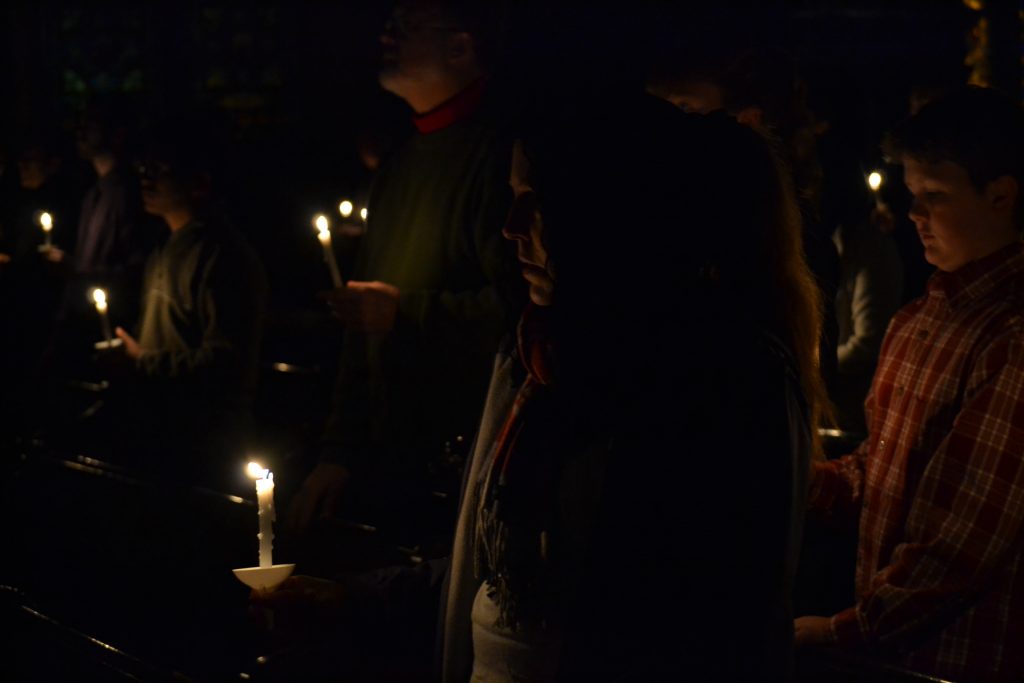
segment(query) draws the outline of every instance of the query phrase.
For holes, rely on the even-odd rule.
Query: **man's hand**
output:
[[[804,646],[833,644],[835,639],[830,626],[831,618],[818,616],[806,616],[797,618],[794,622],[794,642],[797,647]]]
[[[142,356],[142,351],[138,341],[125,330],[119,326],[115,328],[115,333],[118,338],[122,340],[123,344],[123,351],[126,356],[134,360],[138,360]]]
[[[350,470],[342,465],[331,463],[319,463],[307,477],[301,489],[294,497],[290,505],[285,527],[290,533],[300,534],[305,531],[319,511],[322,516],[333,516],[337,512],[342,494],[352,476]]]
[[[56,247],[52,246],[41,253],[48,262],[55,264],[59,264],[64,262],[66,258],[66,252]]]
[[[400,293],[398,288],[390,284],[377,281],[370,282],[350,281],[345,287],[321,293],[320,297],[327,302],[335,316],[346,324],[362,332],[373,334],[381,334],[389,332],[394,328]]]

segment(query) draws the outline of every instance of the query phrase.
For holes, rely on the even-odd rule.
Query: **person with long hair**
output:
[[[516,243],[530,298],[513,339],[499,352],[465,484],[442,603],[440,674],[445,681],[562,680],[660,680],[685,674],[697,680],[783,677],[790,668],[792,629],[789,594],[800,537],[806,472],[814,445],[812,426],[826,404],[816,361],[820,301],[801,253],[798,211],[784,175],[765,140],[726,117],[691,117],[651,98],[627,97],[589,120],[578,107],[547,114],[525,130],[514,149],[510,183],[516,197],[503,233]],[[275,593],[256,599],[278,609],[352,602],[353,584],[330,584],[296,576]],[[413,570],[427,586],[432,565]]]

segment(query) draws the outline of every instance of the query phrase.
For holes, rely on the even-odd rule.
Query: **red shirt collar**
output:
[[[471,116],[480,106],[487,81],[486,76],[476,80],[454,96],[429,112],[414,117],[413,122],[420,134],[427,134],[446,128]]]

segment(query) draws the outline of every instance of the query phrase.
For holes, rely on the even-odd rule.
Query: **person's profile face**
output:
[[[146,212],[158,216],[165,216],[188,205],[189,199],[187,190],[181,182],[176,179],[170,166],[165,163],[154,161],[147,161],[139,167],[143,206]]]
[[[513,204],[502,232],[506,238],[516,242],[518,258],[522,267],[522,274],[529,287],[529,296],[532,302],[539,306],[550,306],[553,301],[555,280],[549,257],[543,242],[544,227],[537,196],[531,184],[529,162],[523,151],[521,142],[517,142],[513,147],[512,165],[509,182],[514,194]]]
[[[379,82],[384,89],[401,97],[412,87],[429,82],[445,69],[447,39],[449,28],[445,25],[442,15],[432,2],[401,2],[393,11],[380,37],[382,52],[379,73]]]
[[[942,271],[953,272],[969,262],[989,254],[994,227],[998,224],[985,197],[972,183],[966,169],[952,162],[926,163],[907,157],[904,161],[904,179],[913,199],[909,215],[914,224],[923,246],[925,259]]]

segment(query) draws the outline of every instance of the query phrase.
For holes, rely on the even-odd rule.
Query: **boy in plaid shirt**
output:
[[[811,474],[810,513],[859,521],[855,604],[833,616],[805,616],[795,620],[796,645],[831,644],[887,657],[917,671],[957,679],[1019,679],[1024,676],[1024,247],[1021,240],[1024,169],[1024,115],[1018,105],[992,90],[971,87],[930,104],[895,129],[886,142],[886,154],[903,166],[906,184],[914,198],[910,214],[923,245],[926,260],[937,268],[923,297],[905,306],[890,323],[866,406],[869,436],[853,453],[832,461],[815,463]]]

